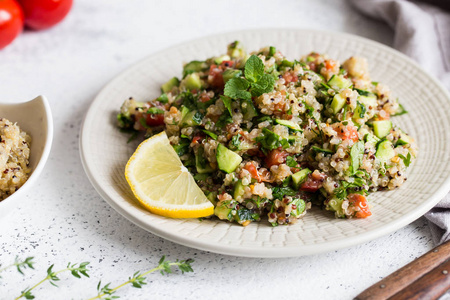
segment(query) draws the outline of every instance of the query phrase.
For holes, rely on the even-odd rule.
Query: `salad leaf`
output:
[[[245,78],[250,81],[254,83],[258,82],[264,74],[264,64],[260,58],[255,55],[252,55],[247,61],[245,65],[245,71],[244,69]]]
[[[250,100],[251,98],[251,93],[247,91],[250,85],[248,81],[246,79],[242,78],[231,78],[226,84],[224,90],[224,95],[230,98],[235,99],[239,99]]]

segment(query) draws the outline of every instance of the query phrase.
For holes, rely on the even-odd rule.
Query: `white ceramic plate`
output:
[[[414,62],[398,52],[373,41],[347,34],[299,29],[272,29],[234,32],[200,39],[179,45],[152,55],[127,70],[114,79],[101,91],[92,104],[86,116],[80,138],[82,159],[87,175],[98,192],[112,207],[129,220],[148,231],[167,239],[187,246],[224,254],[253,257],[283,257],[307,255],[347,247],[379,237],[407,225],[425,213],[444,197],[450,187],[450,97],[447,91],[434,79],[428,75]],[[127,144],[128,137],[116,128],[116,115],[123,101],[131,96],[143,102],[158,97],[160,85],[172,77],[181,75],[182,63],[195,59],[199,60],[225,53],[227,44],[235,40],[241,40],[248,50],[254,51],[264,46],[273,45],[290,58],[297,58],[312,51],[325,53],[342,61],[353,55],[366,57],[369,62],[372,79],[388,85],[410,113],[395,118],[394,122],[416,139],[419,146],[419,156],[409,173],[409,179],[401,188],[394,191],[373,193],[370,197],[373,216],[366,219],[343,220],[332,218],[330,213],[316,209],[308,214],[295,225],[272,227],[266,223],[253,223],[246,227],[223,222],[216,219],[200,221],[196,219],[171,219],[151,214],[138,204],[124,178],[125,164],[135,149],[136,144]]]

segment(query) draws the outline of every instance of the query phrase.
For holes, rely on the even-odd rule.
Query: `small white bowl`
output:
[[[21,200],[38,177],[43,169],[49,155],[53,138],[53,120],[48,100],[43,96],[40,96],[28,102],[16,103],[0,103],[0,118],[5,118],[14,123],[18,124],[21,130],[25,131],[31,136],[30,161],[31,174],[27,181],[13,194],[0,202],[0,221],[15,207],[19,205]]]

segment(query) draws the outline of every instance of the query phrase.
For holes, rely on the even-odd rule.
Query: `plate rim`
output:
[[[217,34],[212,34],[178,43],[148,55],[127,67],[107,82],[97,94],[87,110],[80,130],[79,144],[81,161],[87,177],[97,192],[111,207],[128,220],[146,231],[173,242],[189,247],[221,254],[245,257],[274,258],[293,257],[322,253],[350,247],[370,241],[393,232],[411,223],[423,215],[443,199],[450,189],[450,175],[446,178],[438,189],[428,197],[428,201],[424,202],[414,210],[386,224],[360,235],[356,235],[337,240],[327,241],[318,244],[295,246],[290,245],[268,248],[261,247],[256,250],[254,246],[240,245],[239,246],[218,244],[185,237],[181,235],[175,235],[171,232],[162,230],[155,226],[150,226],[132,214],[129,209],[119,204],[103,190],[87,163],[85,149],[86,140],[85,128],[87,119],[94,104],[118,81],[127,74],[137,68],[144,62],[164,53],[168,50],[173,50],[183,46],[212,38],[250,32],[285,31],[291,31],[332,35],[375,45],[395,56],[399,56],[425,74],[427,78],[437,85],[446,98],[450,101],[450,94],[443,85],[431,74],[426,71],[416,62],[402,53],[388,46],[376,41],[350,33],[302,28],[268,28],[266,29],[252,29],[222,32]]]

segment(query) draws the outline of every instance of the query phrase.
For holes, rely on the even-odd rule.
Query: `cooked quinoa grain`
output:
[[[29,167],[30,144],[31,138],[25,132],[20,130],[19,126],[4,118],[0,118],[0,201],[5,199],[19,189],[25,182],[28,178],[31,171]]]
[[[187,63],[184,67],[181,80],[175,77],[162,86],[163,95],[144,104],[131,98],[125,101],[118,116],[119,127],[136,131],[146,131],[146,137],[164,129],[173,147],[207,197],[215,206],[215,216],[245,226],[264,217],[274,226],[292,224],[305,215],[313,204],[330,211],[338,218],[365,218],[371,215],[367,195],[373,191],[399,188],[406,180],[406,170],[417,155],[415,140],[392,123],[392,117],[406,112],[394,97],[387,86],[371,80],[366,59],[352,56],[342,63],[325,55],[313,52],[296,60],[290,60],[274,47],[266,47],[249,55],[238,41],[229,45],[225,55]]]

